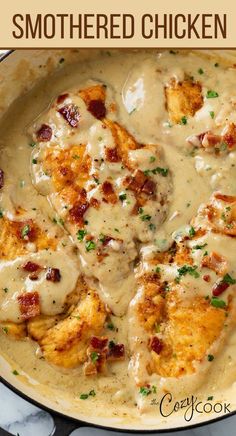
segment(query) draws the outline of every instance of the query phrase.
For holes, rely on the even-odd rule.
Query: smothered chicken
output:
[[[137,272],[137,278],[139,285],[138,292],[130,304],[129,325],[130,344],[132,355],[130,366],[130,370],[139,388],[147,386],[151,375],[154,374],[165,379],[178,378],[209,370],[212,362],[219,352],[230,330],[235,323],[235,309],[234,294],[236,290],[236,266],[233,246],[235,242],[233,238],[234,234],[236,197],[224,195],[217,192],[212,195],[210,202],[201,206],[195,218],[191,223],[173,233],[173,242],[167,251],[153,253],[152,257],[144,255]]]
[[[123,345],[115,344],[114,348],[108,352],[108,338],[102,335],[109,310],[100,299],[97,293],[86,285],[80,273],[79,263],[72,249],[68,251],[60,245],[56,237],[49,237],[46,231],[31,219],[25,219],[25,211],[18,210],[14,222],[5,217],[1,217],[0,240],[0,256],[1,260],[0,275],[1,296],[0,301],[0,327],[2,332],[15,339],[22,339],[28,336],[38,343],[43,357],[49,362],[61,368],[74,368],[84,363],[84,370],[86,374],[94,374],[105,370],[107,360],[116,360],[124,357]],[[96,353],[96,360],[90,357]]]
[[[139,144],[132,135],[117,122],[116,106],[112,98],[112,91],[103,84],[91,82],[85,87],[70,91],[59,96],[48,111],[37,120],[31,131],[37,144],[34,148],[32,159],[32,173],[35,186],[43,195],[47,195],[65,228],[71,235],[78,248],[83,272],[88,279],[92,280],[104,302],[108,304],[114,313],[118,315],[124,314],[135,289],[134,282],[133,266],[138,253],[138,244],[151,241],[155,232],[163,221],[167,211],[171,188],[170,176],[159,146]]]

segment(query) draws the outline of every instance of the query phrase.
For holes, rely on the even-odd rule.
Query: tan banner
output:
[[[1,48],[46,47],[58,48],[69,47],[197,47],[201,48],[210,47],[225,47],[232,48],[236,46],[236,32],[235,28],[236,16],[236,3],[232,0],[200,0],[196,2],[185,0],[178,2],[171,0],[159,2],[155,0],[148,0],[143,2],[135,0],[121,0],[114,2],[107,0],[88,0],[84,1],[70,0],[66,2],[42,0],[40,2],[9,0],[1,8],[0,24],[1,42]]]

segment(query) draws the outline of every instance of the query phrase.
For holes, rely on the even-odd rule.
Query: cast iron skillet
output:
[[[55,427],[54,428],[53,436],[69,436],[70,433],[76,429],[84,427],[88,427],[102,429],[120,433],[141,434],[158,434],[171,433],[178,432],[200,427],[217,422],[232,416],[236,415],[236,410],[222,416],[202,422],[190,425],[171,428],[152,430],[147,429],[147,430],[118,429],[113,427],[90,423],[88,422],[79,420],[74,418],[70,418],[66,415],[42,404],[31,398],[22,392],[13,385],[3,378],[0,373],[0,381],[13,392],[18,395],[25,400],[49,413],[53,418]],[[7,50],[2,54],[0,54],[0,62],[4,61],[14,50]],[[5,435],[10,435],[7,431]]]

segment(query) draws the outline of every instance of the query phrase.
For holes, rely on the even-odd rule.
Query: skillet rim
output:
[[[83,427],[89,427],[112,431],[119,433],[140,434],[152,434],[171,433],[190,430],[219,422],[236,415],[236,408],[231,412],[209,420],[209,419],[203,422],[192,424],[185,426],[176,427],[168,429],[156,429],[158,430],[150,429],[145,430],[131,429],[119,428],[107,426],[91,423],[87,421],[78,419],[65,414],[47,406],[39,402],[18,389],[4,378],[0,375],[0,382],[6,387],[21,398],[33,405],[49,413],[52,417],[54,421],[54,424],[56,424],[56,418],[63,418],[65,425],[69,427],[70,423],[75,425],[74,428],[70,427],[70,431]],[[15,49],[5,50],[5,53],[0,54],[0,62],[2,62],[10,55],[14,53]],[[54,431],[56,429],[54,426]]]

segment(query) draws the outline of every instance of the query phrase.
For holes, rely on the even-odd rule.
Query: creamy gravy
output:
[[[228,121],[236,123],[234,86],[236,79],[236,70],[219,65],[217,60],[195,53],[175,55],[167,51],[161,54],[153,52],[122,53],[102,52],[100,56],[92,61],[67,67],[41,83],[30,92],[12,105],[1,123],[1,153],[0,166],[5,171],[5,186],[0,195],[1,209],[10,219],[15,219],[13,205],[25,208],[27,219],[32,217],[52,235],[57,237],[63,245],[56,256],[50,252],[32,254],[44,266],[59,266],[65,279],[61,282],[56,305],[50,304],[55,295],[52,284],[45,286],[43,275],[42,282],[43,313],[55,314],[59,312],[66,296],[74,286],[79,268],[93,279],[103,282],[99,289],[101,297],[112,307],[116,315],[112,319],[118,331],[115,335],[110,331],[109,338],[123,343],[128,347],[128,323],[132,323],[132,316],[128,321],[127,308],[134,291],[133,263],[138,253],[137,248],[133,243],[133,238],[138,238],[144,260],[150,258],[155,252],[167,249],[176,233],[183,232],[201,203],[207,202],[212,192],[218,190],[231,195],[236,195],[236,152],[222,153],[216,156],[201,149],[195,149],[188,138],[216,127],[220,134]],[[130,203],[124,202],[121,215],[119,206],[111,216],[109,208],[101,210],[107,219],[106,225],[112,233],[118,225],[128,249],[125,258],[114,252],[113,263],[99,270],[93,258],[85,252],[81,254],[81,266],[77,265],[71,250],[72,242],[60,225],[57,214],[52,210],[51,203],[58,212],[63,205],[57,205],[56,200],[45,182],[47,178],[38,165],[38,171],[34,171],[34,182],[38,190],[33,186],[30,164],[34,158],[40,161],[39,151],[30,147],[28,129],[41,113],[45,111],[56,96],[68,89],[75,88],[91,79],[107,83],[110,97],[116,100],[118,108],[118,121],[142,143],[158,144],[162,147],[161,158],[170,171],[173,188],[165,221],[157,217],[157,227],[154,233],[149,233],[143,223],[130,221],[128,213],[133,201],[131,193]],[[150,405],[150,398],[139,398],[128,368],[128,361],[114,364],[109,376],[100,376],[96,379],[85,378],[80,369],[66,373],[52,367],[35,355],[35,344],[27,340],[19,342],[11,341],[3,331],[0,339],[2,353],[12,362],[20,374],[30,383],[30,379],[36,380],[39,391],[43,392],[46,385],[53,389],[56,385],[68,402],[73,397],[74,407],[89,413],[92,403],[96,405],[95,415],[130,416],[131,421],[138,414],[137,407],[151,416],[156,413]],[[158,399],[168,388],[178,397],[196,392],[204,399],[213,394],[216,400],[230,399],[234,404],[236,370],[234,365],[236,336],[233,332],[206,375],[203,369],[198,372],[197,381],[195,375],[177,380],[163,380],[153,374],[149,382],[158,386]],[[203,82],[204,106],[183,125],[171,125],[165,105],[164,86],[173,77],[182,81],[185,73]],[[4,321],[7,310],[13,313],[12,320],[17,322],[19,315],[14,307],[15,295],[22,283],[27,284],[17,267],[23,263],[24,258],[2,265],[0,272],[0,287],[12,289],[5,303],[6,294],[1,294],[0,302],[1,306],[0,319]],[[231,273],[235,278],[235,250],[233,237],[229,245],[222,235],[208,241],[206,234],[201,243],[208,244],[229,259]],[[91,154],[101,157],[105,143],[112,140],[106,136],[98,143],[93,139],[101,135],[101,125],[87,117],[86,122],[90,127],[88,140]],[[154,146],[149,153],[135,150],[130,158],[145,170],[150,157],[159,153]],[[99,216],[94,208],[89,214],[90,230],[99,234],[104,232],[103,216]],[[104,177],[114,174],[119,188],[119,169],[113,163],[110,168],[104,167]],[[80,401],[80,393],[96,390],[96,396],[86,401]],[[216,91],[220,97],[210,99],[206,97],[208,89]],[[209,286],[205,281],[200,287],[204,295],[209,291]],[[201,253],[193,250],[196,264],[201,262]],[[186,289],[193,285],[187,276],[185,280]],[[110,411],[104,411],[104,403],[109,403]],[[78,140],[82,140],[86,132],[82,130]],[[171,270],[165,272],[167,278],[174,274]],[[79,107],[83,110],[83,103],[78,100]],[[47,199],[44,194],[49,194],[51,205]],[[135,334],[139,336],[139,326],[133,326],[138,329]],[[160,184],[166,180],[159,178]],[[121,281],[120,274],[126,276]],[[199,287],[195,280],[194,286]]]

